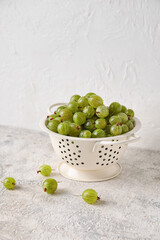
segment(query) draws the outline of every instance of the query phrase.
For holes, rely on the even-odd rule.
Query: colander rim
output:
[[[58,137],[59,137],[76,141],[76,140],[81,141],[109,141],[117,139],[122,139],[120,138],[128,137],[132,135],[138,131],[141,127],[141,123],[139,119],[135,117],[134,116],[135,123],[136,123],[134,128],[130,131],[124,134],[116,136],[109,137],[103,138],[84,138],[74,137],[70,136],[62,135],[58,133],[53,132],[47,128],[45,124],[46,118],[42,118],[39,124],[41,129],[45,132],[53,136]]]

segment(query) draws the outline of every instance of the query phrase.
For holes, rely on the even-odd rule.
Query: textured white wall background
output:
[[[38,124],[39,120],[45,112],[49,104],[61,101],[68,101],[69,97],[75,93],[84,94],[89,91],[95,92],[103,97],[108,105],[113,100],[134,108],[137,117],[141,119],[143,126],[141,133],[142,139],[138,146],[156,150],[160,150],[160,44],[160,0],[98,0],[33,0],[0,0],[0,114],[0,124],[13,125],[36,129],[39,129]]]

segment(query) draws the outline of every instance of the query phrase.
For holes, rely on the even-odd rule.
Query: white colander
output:
[[[40,126],[42,130],[49,134],[53,147],[57,155],[61,161],[58,166],[58,170],[64,177],[75,180],[82,181],[101,181],[110,179],[118,175],[121,171],[121,167],[119,161],[123,155],[126,150],[128,143],[137,141],[140,137],[133,135],[140,129],[141,125],[140,121],[136,118],[134,118],[136,123],[134,129],[129,132],[125,134],[113,137],[101,138],[82,138],[66,136],[55,133],[49,130],[45,125],[46,117],[40,121]],[[49,114],[53,113],[51,110],[55,107],[62,105],[67,105],[64,103],[58,103],[50,106],[49,109]]]

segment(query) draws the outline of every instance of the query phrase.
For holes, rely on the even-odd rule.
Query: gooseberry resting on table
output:
[[[46,179],[43,183],[43,187],[42,185],[44,192],[45,192],[49,194],[53,194],[57,189],[57,185],[58,185],[56,180],[51,178]]]
[[[49,176],[51,174],[52,170],[52,169],[49,165],[45,164],[41,166],[40,166],[38,171],[37,172],[37,173],[41,173],[41,175],[45,176]]]
[[[8,189],[9,190],[13,190],[16,184],[16,183],[15,179],[11,177],[8,177],[4,179],[3,182],[4,187]]]
[[[122,105],[118,102],[113,102],[105,106],[103,99],[95,93],[90,92],[83,96],[76,94],[72,96],[67,104],[63,106],[59,106],[51,115],[46,117],[46,127],[51,131],[59,134],[73,137],[88,138],[104,138],[121,135],[126,133],[130,131],[135,127],[134,112],[132,109],[126,107],[126,106]]]
[[[97,192],[95,190],[91,189],[86,189],[82,194],[82,196],[83,200],[89,204],[93,204],[98,200],[100,200],[100,197],[98,197]]]

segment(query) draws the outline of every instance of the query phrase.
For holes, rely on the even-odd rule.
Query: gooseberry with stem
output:
[[[89,204],[93,204],[98,200],[100,200],[100,197],[98,197],[97,192],[95,190],[91,189],[85,189],[87,190],[83,191],[82,195],[82,199]]]
[[[121,127],[118,123],[113,125],[112,125],[110,129],[110,134],[113,134],[111,135],[116,136],[122,134],[122,125]]]
[[[79,136],[79,135],[81,131],[81,126],[75,123],[70,123],[70,127],[69,136],[74,136],[75,137]]]
[[[52,169],[49,165],[45,164],[41,166],[40,166],[38,171],[37,172],[37,173],[41,173],[41,175],[45,176],[49,176],[51,174],[52,170]]]
[[[8,189],[9,190],[13,190],[16,184],[16,183],[15,179],[11,177],[8,177],[4,179],[3,182],[4,187]]]
[[[104,106],[100,106],[96,108],[96,115],[100,118],[104,118],[108,116],[109,114],[109,108],[103,105]]]
[[[53,194],[57,189],[58,184],[56,180],[51,178],[46,179],[43,183],[43,188],[44,192],[48,193],[49,194]]]

